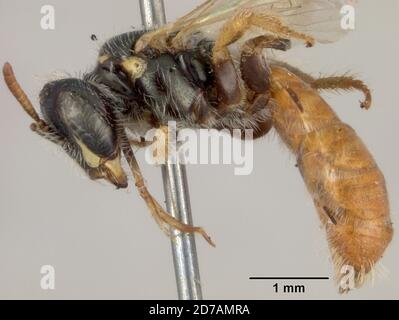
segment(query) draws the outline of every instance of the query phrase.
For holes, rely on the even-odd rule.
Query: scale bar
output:
[[[250,280],[329,280],[329,277],[249,277]]]

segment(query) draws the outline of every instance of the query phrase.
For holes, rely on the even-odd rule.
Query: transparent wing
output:
[[[175,33],[183,29],[190,31],[185,35],[188,37],[193,34],[199,34],[201,33],[209,39],[214,39],[224,22],[235,15],[240,9],[248,9],[260,12],[268,12],[281,18],[284,23],[290,27],[300,32],[306,33],[312,36],[319,42],[323,43],[336,41],[346,33],[340,26],[341,16],[340,12],[343,5],[341,0],[209,0],[190,13],[176,21],[171,27],[171,33]]]

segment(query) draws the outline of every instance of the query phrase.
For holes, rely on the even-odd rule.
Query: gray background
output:
[[[0,80],[1,112],[0,129],[0,298],[177,298],[169,240],[161,233],[134,189],[117,191],[109,185],[90,181],[67,156],[28,130],[29,120]],[[299,295],[275,294],[271,282],[250,282],[248,276],[333,276],[325,235],[292,157],[277,138],[269,136],[256,143],[253,175],[240,177],[234,176],[232,166],[201,165],[188,167],[192,206],[196,224],[205,227],[217,244],[216,250],[197,237],[204,296],[208,298],[281,299],[310,298],[398,298],[399,283],[398,238],[394,239],[383,259],[383,268],[379,268],[374,286],[369,284],[347,296],[340,296],[333,281],[305,282],[307,293]],[[289,52],[287,60],[316,75],[351,71],[366,81],[374,91],[374,106],[369,112],[363,112],[358,107],[359,94],[325,95],[343,120],[353,126],[364,140],[385,174],[390,195],[393,221],[398,222],[399,162],[398,141],[399,91],[397,85],[399,47],[398,42],[398,0],[375,1],[364,0],[357,6],[357,28],[340,42],[311,49],[297,48]],[[39,89],[58,71],[76,75],[94,65],[97,48],[108,37],[140,26],[139,7],[137,1],[10,1],[0,0],[0,62],[10,61],[14,66],[18,79],[37,106]],[[163,199],[160,170],[144,163],[141,151],[139,157],[150,189],[159,200]],[[171,1],[166,0],[167,18],[172,21],[200,4],[200,0]],[[53,4],[56,10],[56,31],[43,31],[40,27],[40,7],[45,4]],[[40,266],[51,263],[56,269],[56,287],[53,292],[40,289]],[[89,40],[92,33],[97,35],[99,42]]]

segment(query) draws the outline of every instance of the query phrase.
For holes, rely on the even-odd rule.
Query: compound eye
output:
[[[101,98],[97,88],[90,84],[81,80],[75,79],[64,79],[46,85],[41,94],[41,106],[42,112],[46,120],[60,136],[65,137],[72,147],[73,146],[77,153],[71,153],[79,159],[79,154],[84,162],[79,162],[84,169],[94,169],[104,173],[104,178],[118,187],[127,187],[127,178],[121,167],[119,153],[118,139],[112,111]]]

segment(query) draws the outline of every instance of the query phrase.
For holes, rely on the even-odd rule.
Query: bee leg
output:
[[[275,66],[281,67],[286,69],[290,72],[294,74],[300,78],[305,82],[309,84],[310,84],[316,80],[310,75],[304,72],[298,68],[291,65],[287,63],[280,61],[273,61],[273,63],[272,67],[277,67]]]
[[[307,35],[296,31],[283,24],[283,22],[277,17],[267,14],[263,14],[246,10],[241,12],[225,23],[215,43],[213,51],[213,58],[215,63],[224,58],[226,47],[240,39],[251,27],[257,27],[274,34],[282,38],[303,40],[306,44],[309,47],[313,46],[315,41],[313,38]]]
[[[268,134],[272,127],[272,120],[270,119],[265,119],[264,121],[260,122],[258,122],[257,126],[254,130],[254,132],[253,139],[257,139],[262,137]]]
[[[327,77],[323,78],[315,79],[310,83],[313,88],[317,90],[357,90],[362,91],[365,97],[364,101],[361,101],[361,108],[366,109],[370,109],[372,101],[372,97],[371,92],[367,85],[362,81],[354,78],[350,76],[338,76],[336,77]]]
[[[145,141],[143,137],[140,137],[140,140],[130,139],[128,140],[129,144],[134,146],[138,148],[142,148],[150,146],[154,142]]]
[[[122,148],[123,152],[128,163],[130,167],[136,183],[135,184],[138,190],[140,195],[143,199],[147,205],[152,215],[162,230],[170,237],[170,233],[169,226],[174,228],[182,232],[189,233],[197,233],[201,234],[204,238],[210,245],[215,246],[211,239],[208,235],[203,228],[187,225],[177,220],[167,213],[157,201],[153,197],[149,192],[145,185],[144,180],[140,168],[132,150],[128,144],[124,144]],[[123,140],[127,141],[126,135],[123,132],[121,135]]]
[[[313,38],[289,28],[282,23],[280,19],[271,15],[261,14],[246,10],[241,12],[225,23],[215,43],[212,54],[212,58],[219,97],[218,98],[222,108],[226,106],[239,104],[243,97],[243,95],[233,61],[228,49],[228,46],[240,39],[251,27],[256,27],[264,29],[265,31],[273,33],[280,37],[289,39],[294,38],[304,40],[308,47],[313,46],[314,42]],[[265,41],[266,37],[257,39],[260,43]]]
[[[268,35],[264,35],[248,40],[245,44],[242,51],[240,65],[241,77],[245,84],[249,90],[246,96],[246,102],[238,104],[238,108],[245,112],[243,116],[250,123],[254,125],[249,129],[253,129],[253,139],[259,138],[267,134],[270,130],[272,126],[272,121],[270,108],[268,108],[270,97],[270,69],[262,49],[271,48],[279,50],[288,50],[290,47],[290,40]],[[244,129],[240,137],[244,138]]]
[[[249,90],[252,91],[252,97],[248,95],[247,102],[242,109],[251,117],[254,124],[253,129],[253,139],[259,138],[267,134],[272,127],[272,121],[270,108],[268,108],[270,97],[270,70],[263,52],[264,48],[270,48],[284,51],[289,49],[291,44],[290,40],[268,35],[264,35],[248,40],[245,44],[242,49],[240,66],[241,76]],[[241,137],[244,138],[244,130]]]
[[[134,51],[137,53],[141,52],[148,48],[157,50],[162,53],[169,51],[169,47],[167,42],[168,36],[168,32],[169,28],[170,27],[166,26],[146,33],[139,38],[135,44]]]
[[[257,139],[266,135],[271,129],[273,125],[272,120],[271,112],[269,109],[270,94],[268,93],[260,94],[256,95],[252,102],[248,102],[244,108],[244,109],[254,123],[253,127],[250,129],[253,129],[253,139]],[[244,131],[242,133],[242,138],[245,138]]]
[[[371,107],[372,100],[372,96],[370,90],[366,84],[362,81],[349,76],[324,77],[322,78],[316,79],[310,75],[305,73],[297,68],[286,63],[282,62],[274,62],[273,64],[284,68],[288,70],[297,76],[317,90],[357,90],[361,91],[365,95],[365,100],[361,102],[361,108],[368,109]]]
[[[285,51],[289,49],[291,44],[290,40],[287,39],[277,38],[273,36],[263,35],[249,40],[244,44],[241,54],[241,59],[240,64],[241,76],[248,88],[254,92],[259,94],[263,94],[269,91],[270,87],[270,69],[263,51],[266,48],[270,48]]]
[[[231,123],[223,123],[218,129],[228,129],[231,135],[237,138],[241,138],[243,140],[254,140],[265,136],[271,129],[273,125],[272,116],[272,106],[269,102],[270,98],[269,94],[259,94],[244,104],[239,106],[235,109],[230,110],[230,112],[236,113],[237,122]],[[252,130],[252,134],[248,135],[246,130]],[[239,133],[236,137],[236,130],[239,130]]]
[[[259,120],[255,120],[255,125],[253,129],[252,141],[263,137],[267,135],[273,126],[272,119],[265,119],[261,121]],[[239,137],[243,140],[247,139],[247,135],[246,137],[245,132],[246,129],[241,129],[241,136]],[[233,133],[233,129],[231,129],[231,134]]]
[[[227,48],[226,47],[217,51],[217,58],[213,57],[214,59],[214,72],[216,83],[218,103],[218,110],[225,110],[231,106],[238,105],[243,101],[244,93],[240,85],[239,76],[237,72],[233,61]]]

